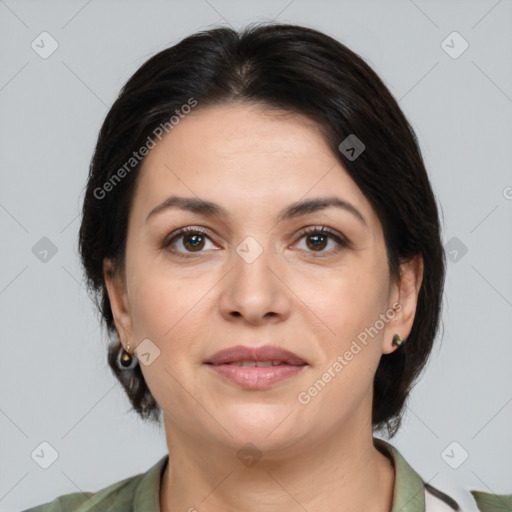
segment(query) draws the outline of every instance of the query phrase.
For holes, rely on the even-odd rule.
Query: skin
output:
[[[406,338],[412,328],[423,271],[421,256],[403,264],[400,283],[390,278],[381,223],[365,197],[332,153],[316,125],[302,116],[237,103],[194,110],[150,151],[144,162],[130,213],[124,273],[114,274],[110,260],[105,260],[104,273],[116,325],[125,346],[129,340],[131,349],[149,338],[161,353],[149,366],[140,365],[151,392],[163,410],[166,437],[170,458],[162,478],[160,502],[162,512],[195,510],[243,512],[297,510],[390,511],[395,475],[391,461],[373,446],[371,419],[372,385],[380,357],[398,348],[391,342],[395,332]],[[203,363],[216,352],[237,344],[256,346],[274,344],[294,352],[310,364],[297,375],[264,390],[247,390],[223,379]],[[365,329],[396,303],[402,304],[400,310],[306,406],[298,402],[298,393],[308,390]],[[277,213],[294,201],[335,194],[360,210],[367,226],[350,213],[333,207],[277,224]],[[146,221],[149,212],[171,195],[205,199],[219,204],[230,213],[224,220],[170,208]],[[301,228],[325,226],[335,230],[351,242],[346,248],[327,237],[317,250],[311,236],[300,235]],[[162,242],[178,229],[189,225],[208,232],[196,250],[189,235],[181,236],[165,249]],[[249,235],[257,241],[264,252],[250,264],[238,255],[235,248]],[[255,445],[262,457],[252,468],[242,464],[236,453],[249,441]],[[174,256],[172,249],[191,258]]]

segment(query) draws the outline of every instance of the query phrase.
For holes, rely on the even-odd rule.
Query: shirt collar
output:
[[[424,512],[425,508],[424,483],[422,479],[406,461],[395,447],[383,440],[378,438],[373,438],[374,446],[391,460],[395,469],[395,480],[393,496],[392,512]]]
[[[423,480],[406,461],[395,447],[383,440],[373,437],[375,447],[391,460],[395,469],[395,480],[393,496],[392,512],[423,512],[425,508],[424,489]],[[160,512],[160,491],[161,479],[170,455],[166,454],[143,475],[135,492],[134,501],[134,512]]]
[[[169,459],[169,454],[166,454],[153,466],[143,475],[135,492],[133,507],[133,512],[160,512],[160,492],[161,480]]]

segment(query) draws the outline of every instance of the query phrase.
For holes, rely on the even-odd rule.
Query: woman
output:
[[[68,494],[31,511],[90,510],[132,511],[270,511],[274,510],[407,512],[460,510],[452,496],[425,483],[391,444],[372,436],[382,430],[392,437],[399,428],[406,398],[429,357],[438,328],[445,269],[437,206],[413,130],[384,84],[362,59],[339,42],[304,26],[270,25],[251,26],[240,34],[226,27],[198,33],[150,58],[127,82],[101,128],[90,171],[80,232],[80,251],[86,275],[110,334],[116,341],[109,349],[109,364],[126,391],[134,410],[143,418],[158,422],[162,412],[169,452],[145,473],[125,479],[97,492]]]

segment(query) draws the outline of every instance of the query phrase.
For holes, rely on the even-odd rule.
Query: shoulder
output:
[[[473,490],[468,491],[476,503],[479,512],[501,512],[512,511],[512,494],[496,494]],[[463,511],[454,499],[425,482],[425,512],[442,512]]]
[[[478,509],[482,512],[497,512],[501,511],[504,512],[512,510],[512,494],[494,494],[481,491],[472,490],[470,491],[478,506]]]
[[[446,493],[426,482],[408,463],[395,446],[381,439],[374,437],[374,445],[391,459],[395,468],[395,481],[394,498],[392,512],[451,512],[456,511],[465,512],[466,509],[461,507],[453,496],[458,495],[465,503],[476,502],[479,512],[494,512],[512,510],[512,495],[503,495],[491,494],[478,491],[457,488],[457,492]]]
[[[392,512],[451,512],[461,510],[457,502],[450,496],[424,481],[422,477],[412,468],[397,448],[382,439],[374,438],[374,444],[376,448],[389,457],[393,464],[395,471],[395,486],[393,496],[393,505]]]
[[[146,473],[141,473],[134,476],[124,479],[99,490],[95,492],[78,492],[62,495],[47,503],[28,509],[22,512],[89,512],[101,510],[103,512],[111,511],[112,512],[129,512],[133,510],[133,502],[139,484]]]
[[[428,483],[424,482],[425,511],[428,512],[445,512],[462,511],[456,500]]]
[[[53,501],[30,508],[21,512],[62,512],[66,510],[74,511],[85,503],[94,493],[72,493],[57,497]]]

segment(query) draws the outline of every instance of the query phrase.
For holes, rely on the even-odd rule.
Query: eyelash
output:
[[[337,242],[340,247],[331,251],[323,252],[308,251],[315,257],[324,257],[323,254],[330,255],[330,253],[337,253],[341,248],[349,247],[349,242],[336,232],[325,226],[316,226],[311,228],[306,228],[301,231],[299,236],[299,240],[308,235],[322,235],[327,236]],[[211,239],[207,232],[198,228],[187,227],[179,229],[166,238],[166,239],[162,245],[162,249],[166,249],[182,236],[186,234],[198,234]],[[191,252],[186,255],[184,253],[174,250],[169,251],[179,257],[187,258],[194,257],[195,254],[199,254],[204,251],[199,251],[196,253]]]

